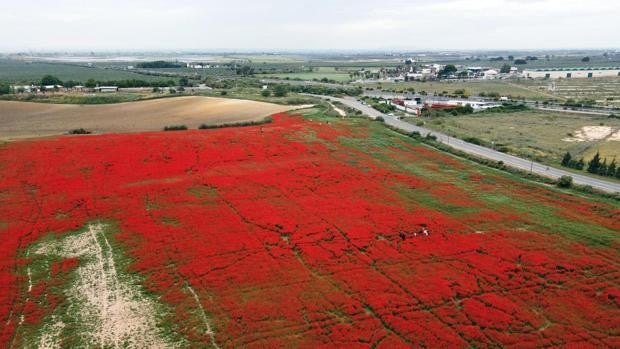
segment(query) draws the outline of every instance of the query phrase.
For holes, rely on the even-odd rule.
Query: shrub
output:
[[[169,126],[166,126],[164,127],[164,131],[177,131],[186,130],[188,129],[186,125],[173,125]]]
[[[271,91],[267,89],[261,91],[261,95],[264,97],[270,97],[271,95]]]
[[[558,187],[563,188],[568,188],[572,187],[573,183],[573,178],[570,176],[561,176],[558,180],[556,184]]]
[[[378,116],[375,120],[375,121],[380,122],[385,122],[384,118],[382,116]]]
[[[463,138],[463,140],[469,143],[475,144],[478,145],[482,145],[482,141],[479,139],[475,137],[467,137]]]
[[[237,127],[252,126],[259,125],[272,122],[273,120],[271,116],[268,116],[261,120],[255,121],[248,121],[235,123],[213,124],[202,124],[197,128],[202,130],[207,129],[212,129],[228,127]]]
[[[289,89],[287,85],[276,85],[274,88],[274,96],[277,97],[284,97],[288,95]]]
[[[43,85],[62,85],[62,81],[58,78],[52,75],[44,75],[40,82],[42,86]]]
[[[228,94],[228,92],[224,90],[222,90],[221,92],[220,90],[220,95],[224,96]]]
[[[84,134],[89,134],[93,133],[83,128],[79,128],[77,129],[73,129],[68,132],[68,133],[73,135]]]

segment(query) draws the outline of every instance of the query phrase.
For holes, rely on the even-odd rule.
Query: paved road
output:
[[[518,101],[532,108],[547,111],[584,114],[607,116],[616,113],[616,114],[620,113],[618,109],[602,107],[567,108],[559,104],[553,104],[545,105],[527,100],[529,101]],[[365,96],[375,97],[387,99],[400,98],[411,98],[409,99],[420,98],[423,100],[427,100],[427,99],[440,101],[455,100],[459,100],[459,98],[453,97],[436,96],[432,94],[426,95],[422,95],[415,93],[406,92],[402,93],[395,93],[376,90],[372,90],[363,92]],[[495,99],[472,96],[466,99],[472,101],[498,103]]]
[[[334,88],[349,89],[353,89],[358,87],[353,85],[342,83],[343,84],[335,83],[327,83],[318,81],[306,80],[296,80],[274,79],[264,78],[260,80],[261,83],[270,84],[278,84],[301,85],[314,85]]]
[[[501,161],[506,165],[526,171],[530,171],[534,173],[554,179],[564,176],[571,176],[576,184],[588,185],[601,190],[609,192],[620,192],[620,184],[591,177],[575,173],[552,167],[497,151],[492,149],[466,142],[462,140],[399,120],[395,117],[384,114],[368,106],[363,104],[353,97],[340,98],[328,96],[315,96],[339,102],[347,106],[361,111],[365,114],[374,119],[382,116],[386,124],[408,132],[418,132],[423,136],[430,134],[436,137],[439,142],[446,144],[458,150],[481,157],[497,161]]]

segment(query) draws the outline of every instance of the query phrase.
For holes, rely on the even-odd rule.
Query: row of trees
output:
[[[139,68],[157,69],[174,68],[181,68],[185,66],[186,65],[176,62],[171,62],[160,60],[159,61],[143,62],[137,64],[136,66]]]
[[[149,81],[138,79],[112,80],[104,81],[98,80],[90,79],[83,85],[90,88],[97,86],[117,86],[120,88],[150,87],[169,87],[176,86],[178,83],[171,79],[167,80]]]
[[[117,86],[121,88],[144,87],[168,87],[177,86],[177,82],[171,79],[165,80],[150,81],[139,79],[108,80],[100,80],[90,79],[85,82],[82,82],[73,80],[61,81],[58,77],[51,75],[44,75],[38,84],[41,86],[51,86],[49,85],[57,86],[57,85],[71,88],[77,86],[84,86],[88,88],[93,88],[97,86]],[[181,78],[179,82],[179,86],[186,86],[190,84],[187,78]]]
[[[580,170],[586,169],[589,173],[600,175],[604,176],[620,178],[620,167],[616,163],[615,158],[608,164],[606,158],[601,161],[600,153],[599,155],[598,151],[593,158],[586,164],[583,158],[577,160],[573,159],[572,155],[568,151],[564,156],[561,162],[562,166]]]
[[[319,85],[285,85],[289,91],[299,93],[304,93],[322,95],[342,95],[357,96],[363,93],[362,88],[358,87],[354,88],[340,87],[335,87]]]

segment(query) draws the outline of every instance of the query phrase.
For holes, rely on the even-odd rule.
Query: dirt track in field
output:
[[[245,100],[192,96],[186,97],[166,98],[126,103],[99,105],[80,105],[35,103],[29,102],[0,101],[0,139],[6,140],[64,134],[72,129],[81,128],[97,133],[152,131],[162,130],[164,126],[183,124],[190,128],[197,128],[201,123],[216,124],[258,120],[275,113],[295,109],[295,106],[288,106]]]

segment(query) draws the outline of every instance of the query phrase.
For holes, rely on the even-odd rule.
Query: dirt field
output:
[[[183,124],[193,129],[204,123],[212,124],[259,120],[268,115],[293,109],[295,106],[285,106],[267,103],[243,100],[205,97],[178,97],[125,103],[102,105],[64,105],[23,102],[0,101],[0,139],[14,139],[63,134],[72,129],[83,128],[96,133],[151,131],[162,130],[164,126]]]

